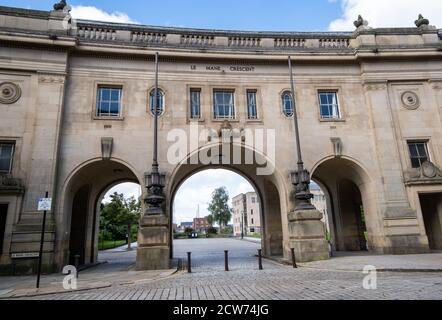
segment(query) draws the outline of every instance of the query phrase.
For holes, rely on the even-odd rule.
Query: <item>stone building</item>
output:
[[[246,236],[250,234],[259,233],[261,232],[261,215],[259,202],[259,198],[255,192],[249,192],[245,194],[240,194],[232,198],[233,218],[233,230],[235,236]]]
[[[290,257],[290,249],[294,247],[300,262],[326,258],[322,250],[322,229],[299,234],[293,227],[293,189],[291,174],[297,168],[293,113],[298,113],[304,163],[328,199],[334,250],[360,250],[361,228],[356,214],[364,210],[369,250],[378,253],[423,253],[442,248],[441,222],[442,218],[442,71],[441,33],[421,16],[416,22],[416,27],[371,29],[362,18],[355,22],[356,30],[342,33],[274,32],[269,33],[168,28],[71,20],[68,7],[61,4],[53,12],[0,7],[0,225],[2,270],[10,271],[14,259],[15,270],[29,271],[35,264],[31,254],[38,252],[42,215],[37,209],[37,200],[48,192],[53,201],[44,241],[44,267],[49,270],[59,270],[79,253],[82,264],[97,261],[97,249],[99,204],[107,190],[121,181],[140,183],[146,198],[153,156],[155,53],[159,52],[158,159],[159,171],[164,172],[165,198],[161,214],[143,216],[141,220],[137,264],[139,269],[167,268],[172,254],[173,198],[182,182],[197,171],[212,167],[222,167],[238,172],[251,182],[258,194],[262,212],[263,254]],[[187,132],[198,123],[201,134],[188,138],[188,151],[180,153],[181,162],[168,161],[176,132]],[[207,152],[213,144],[227,146],[243,155],[253,155],[252,160],[236,163],[224,155]],[[269,149],[250,144],[243,134],[249,130],[266,133]],[[213,134],[224,128],[236,133],[237,139],[219,142]],[[287,63],[290,54],[294,66],[295,96],[291,95]],[[259,173],[263,166],[272,168],[267,174]],[[203,129],[212,129],[210,134],[201,133]]]
[[[194,231],[201,233],[206,233],[208,230],[210,226],[207,216],[203,218],[194,218],[193,221],[193,227]]]

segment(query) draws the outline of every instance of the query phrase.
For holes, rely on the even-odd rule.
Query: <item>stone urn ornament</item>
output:
[[[419,28],[424,27],[428,27],[429,25],[429,20],[425,18],[424,18],[422,14],[419,14],[418,18],[419,19],[415,21],[415,25]]]
[[[355,21],[354,22],[354,26],[358,29],[367,29],[369,24],[367,20],[363,19],[362,15],[359,15],[357,20]]]
[[[71,8],[67,3],[66,0],[61,0],[61,1],[55,4],[54,5],[53,7],[55,11],[64,12],[68,12],[72,9]]]

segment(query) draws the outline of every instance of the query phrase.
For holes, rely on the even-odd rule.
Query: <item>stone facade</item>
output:
[[[442,42],[438,30],[419,19],[418,28],[370,29],[363,20],[353,33],[258,33],[151,27],[72,20],[66,8],[50,12],[0,7],[0,141],[14,145],[12,169],[2,173],[0,188],[0,203],[7,205],[0,262],[2,269],[29,272],[35,260],[17,259],[13,264],[12,253],[38,252],[42,215],[37,210],[37,201],[47,190],[54,201],[45,236],[44,265],[47,270],[58,270],[71,261],[74,254],[80,254],[84,263],[95,262],[97,254],[99,203],[107,190],[118,182],[129,181],[146,186],[145,176],[152,164],[153,119],[149,106],[149,93],[154,85],[154,53],[160,53],[159,87],[164,94],[164,111],[159,119],[159,167],[166,175],[164,215],[142,217],[140,226],[138,264],[139,269],[167,268],[172,251],[172,202],[176,191],[184,180],[199,170],[220,165],[185,160],[205,153],[214,138],[206,134],[202,146],[189,139],[189,150],[176,165],[166,159],[171,143],[167,136],[174,128],[189,132],[190,124],[198,123],[201,128],[219,131],[226,123],[213,115],[214,90],[221,89],[233,92],[236,112],[226,125],[241,132],[246,129],[274,130],[276,145],[274,153],[247,145],[243,140],[229,145],[242,154],[253,152],[254,162],[238,164],[229,163],[222,166],[244,175],[254,186],[261,198],[264,255],[282,255],[288,259],[295,242],[298,259],[307,260],[326,258],[314,253],[322,245],[323,232],[313,220],[322,218],[321,214],[294,213],[292,173],[297,167],[293,119],[284,115],[281,98],[290,87],[287,62],[290,54],[294,67],[296,111],[299,117],[303,158],[314,179],[326,193],[332,225],[331,233],[335,250],[355,250],[359,248],[362,222],[367,230],[369,250],[380,253],[420,253],[440,248],[442,178],[440,172],[442,161]],[[98,86],[121,89],[121,111],[117,117],[98,117],[96,111]],[[412,169],[408,142],[425,142],[429,154],[423,167]],[[191,88],[200,90],[201,115],[196,119],[190,119]],[[255,92],[254,115],[248,114],[248,91]],[[274,169],[268,176],[256,174],[263,163],[273,165]],[[357,221],[354,214],[363,208],[365,221]]]
[[[245,194],[240,194],[232,198],[233,220],[233,230],[235,236],[247,235],[261,232],[261,214],[258,195],[254,192],[249,192]]]

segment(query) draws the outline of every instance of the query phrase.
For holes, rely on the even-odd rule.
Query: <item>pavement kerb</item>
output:
[[[412,269],[406,268],[380,268],[375,270],[378,272],[387,272],[408,273],[442,273],[442,269],[416,268]],[[363,272],[363,269],[357,270],[359,269],[328,268],[318,267],[312,266],[308,266],[302,263],[297,263],[298,268],[311,269],[325,271],[353,272],[357,272],[358,273]],[[268,261],[268,262],[272,262],[279,265],[292,266],[292,262],[287,260],[283,260],[277,259],[270,257],[264,257],[262,258]]]
[[[20,294],[14,294],[14,290],[4,296],[0,296],[0,300],[5,300],[9,299],[33,297],[44,296],[56,294],[83,292],[102,289],[114,287],[118,287],[128,285],[139,284],[158,281],[167,279],[172,277],[176,275],[179,271],[178,269],[171,269],[170,274],[159,278],[151,279],[144,279],[131,281],[111,283],[112,282],[105,282],[98,285],[93,285],[86,288],[82,288],[70,290],[59,289],[51,291],[40,292],[36,292]]]

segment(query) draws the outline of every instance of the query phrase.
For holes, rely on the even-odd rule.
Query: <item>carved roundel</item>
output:
[[[18,85],[11,82],[2,82],[4,83],[0,83],[0,103],[5,104],[12,104],[16,102],[20,99],[21,95],[21,89]]]
[[[438,171],[434,164],[433,164],[430,162],[424,162],[422,165],[422,172],[424,176],[428,178],[432,178],[436,177]]]
[[[409,91],[403,93],[401,99],[403,104],[405,108],[412,110],[419,108],[420,104],[420,100],[418,96],[415,92]]]

